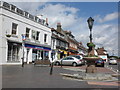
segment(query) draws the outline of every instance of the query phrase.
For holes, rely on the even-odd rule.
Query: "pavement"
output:
[[[119,81],[93,81],[95,80],[89,81],[80,81],[72,79],[73,80],[63,78],[63,76],[59,73],[76,74],[82,74],[85,70],[86,66],[73,67],[71,66],[62,66],[64,67],[58,66],[54,66],[53,70],[53,74],[51,76],[50,73],[50,67],[42,66],[35,66],[34,68],[34,65],[26,65],[23,67],[20,66],[22,65],[5,65],[7,66],[2,66],[2,88],[116,88],[113,90],[118,90],[118,88],[120,85]],[[96,73],[112,74],[116,74],[116,73],[106,68],[102,67],[97,67],[98,72]]]

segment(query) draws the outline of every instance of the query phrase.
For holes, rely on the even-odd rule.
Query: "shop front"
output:
[[[35,60],[49,60],[50,58],[50,52],[48,51],[51,51],[51,48],[47,47],[39,46],[37,45],[25,44],[25,48],[29,50],[27,50],[26,59],[29,59],[25,61],[34,63]],[[31,57],[31,58],[30,59],[30,57]]]

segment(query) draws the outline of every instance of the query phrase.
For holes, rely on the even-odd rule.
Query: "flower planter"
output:
[[[11,37],[11,35],[6,35],[6,37]]]
[[[96,73],[97,72],[97,68],[95,66],[95,61],[101,58],[97,57],[83,57],[83,59],[87,61],[87,64],[86,73]]]

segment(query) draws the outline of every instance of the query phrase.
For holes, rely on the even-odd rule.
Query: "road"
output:
[[[115,72],[120,74],[120,69],[119,66],[120,68],[120,63],[119,61],[117,65],[109,65],[109,63],[107,61],[105,65],[107,66],[105,67],[107,67]]]
[[[32,65],[26,65],[23,67],[22,67],[18,65],[11,65],[7,66],[2,66],[2,87],[5,88],[116,88],[113,90],[118,90],[118,84],[115,82],[111,82],[95,81],[81,81],[71,80],[63,79],[63,77],[59,74],[62,73],[68,73],[75,74],[79,72],[64,69],[60,67],[54,67],[53,70],[53,74],[51,75],[49,74],[50,70],[50,67],[44,67],[46,66],[40,67],[42,66],[35,67]],[[100,68],[99,71],[100,73],[100,70],[106,72],[107,72],[107,69],[106,69],[102,67],[98,67]],[[80,67],[76,67],[74,68],[79,68],[81,69],[85,66],[78,66]]]

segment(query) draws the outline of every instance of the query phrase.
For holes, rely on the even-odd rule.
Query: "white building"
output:
[[[25,62],[29,63],[35,61],[33,60],[40,59],[44,60],[47,59],[45,58],[50,59],[51,55],[51,29],[47,26],[45,22],[42,22],[46,20],[42,20],[40,19],[36,16],[34,16],[25,11],[22,10],[11,4],[4,2],[0,1],[0,62],[1,60],[0,64],[20,64],[22,63],[22,59],[20,58],[24,57],[24,62]],[[24,44],[22,44],[22,35],[26,35],[26,39],[24,42]],[[24,46],[24,50],[23,48]]]

